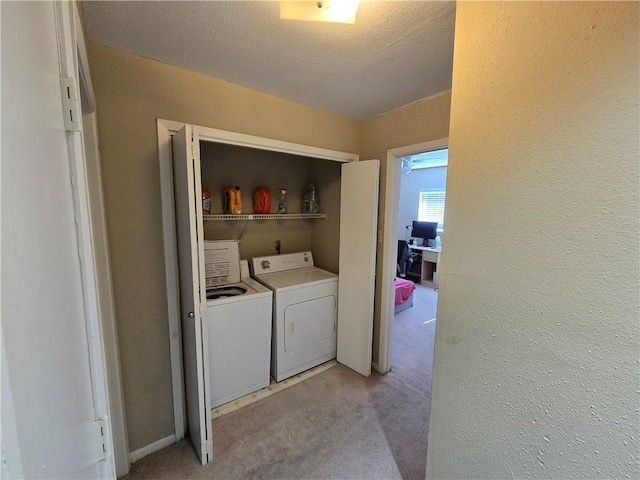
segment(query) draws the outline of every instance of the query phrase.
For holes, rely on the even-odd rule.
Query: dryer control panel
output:
[[[276,255],[261,257],[255,257],[251,259],[251,265],[254,276],[255,275],[278,272],[301,268],[315,266],[314,263],[312,253],[307,251],[288,254]]]

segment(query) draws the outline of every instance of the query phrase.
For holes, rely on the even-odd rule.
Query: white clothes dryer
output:
[[[211,399],[211,408],[215,407],[268,386],[270,382],[269,370],[271,351],[272,291],[250,277],[247,260],[240,260],[241,282],[207,289],[207,307],[209,367]]]
[[[278,382],[336,357],[336,340],[338,293],[338,275],[329,272],[314,266],[313,257],[310,251],[253,258],[251,262],[253,277],[274,292],[272,339],[271,374]]]

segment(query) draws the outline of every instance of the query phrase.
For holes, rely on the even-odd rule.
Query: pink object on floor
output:
[[[400,278],[395,278],[395,305],[400,305],[406,302],[416,288],[414,283],[408,280]]]

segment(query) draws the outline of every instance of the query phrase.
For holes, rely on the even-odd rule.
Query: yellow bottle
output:
[[[233,186],[226,187],[223,191],[223,210],[225,214],[233,214],[238,215],[242,213],[242,198],[240,188],[238,185],[231,185]]]

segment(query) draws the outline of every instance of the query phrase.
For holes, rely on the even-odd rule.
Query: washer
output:
[[[271,352],[272,291],[250,277],[247,260],[240,260],[241,282],[207,289],[207,310],[211,407],[215,407],[265,387],[270,383],[269,369]]]
[[[338,275],[329,272],[314,266],[313,257],[310,251],[296,253],[253,258],[251,262],[253,277],[274,292],[273,311],[271,373],[277,382],[336,357],[336,337],[338,294]]]

